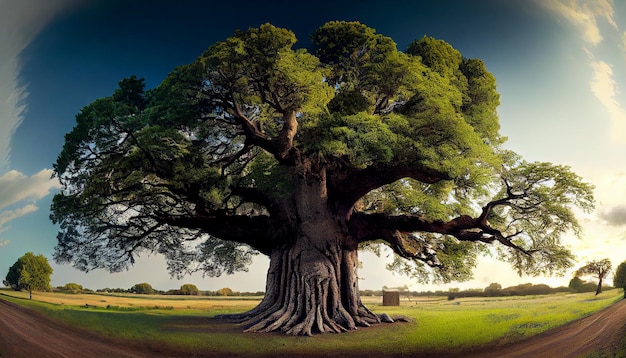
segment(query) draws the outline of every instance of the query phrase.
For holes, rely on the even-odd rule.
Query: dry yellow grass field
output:
[[[215,309],[230,307],[237,307],[256,306],[262,297],[221,297],[206,296],[156,295],[134,294],[127,293],[123,294],[64,294],[52,292],[33,292],[33,300],[62,305],[77,306],[83,306],[87,305],[101,307],[111,306],[126,307],[171,307],[174,309],[198,309],[202,310]],[[28,298],[28,292],[24,291],[19,292],[11,290],[2,290],[3,294],[19,298]]]

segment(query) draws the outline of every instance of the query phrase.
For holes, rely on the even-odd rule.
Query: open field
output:
[[[223,308],[235,307],[239,309],[245,309],[245,307],[254,307],[263,297],[244,297],[228,296],[224,297],[212,296],[157,295],[133,294],[129,293],[119,294],[114,293],[108,294],[75,294],[51,292],[33,292],[33,300],[66,306],[90,306],[100,308],[105,308],[108,306],[112,306],[116,308],[128,308],[128,310],[155,309],[155,308],[168,309],[184,309],[213,310]],[[0,289],[0,293],[14,297],[28,298],[28,293],[24,291],[20,292],[6,289]]]
[[[384,324],[339,335],[326,334],[315,337],[286,337],[276,334],[251,334],[242,332],[242,327],[213,319],[216,314],[242,311],[255,306],[259,299],[167,296],[125,295],[77,295],[54,293],[35,293],[33,301],[24,300],[27,294],[4,290],[1,297],[36,310],[54,319],[73,326],[78,326],[114,340],[133,340],[139,347],[188,352],[189,356],[210,354],[251,355],[328,355],[357,354],[417,355],[467,352],[484,345],[503,345],[535,335],[548,329],[591,314],[618,301],[622,295],[620,290],[608,291],[596,297],[592,293],[500,298],[463,298],[450,301],[443,297],[435,298],[403,299],[400,307],[382,307],[380,297],[363,297],[364,301],[374,312],[405,315],[415,320],[410,323]]]

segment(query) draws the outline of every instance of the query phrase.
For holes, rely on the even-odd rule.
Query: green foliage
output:
[[[613,286],[617,288],[623,288],[624,292],[624,296],[626,299],[626,261],[619,264],[615,271],[615,274],[613,280]]]
[[[586,282],[582,280],[578,277],[574,277],[569,283],[569,287],[571,291],[580,293],[583,292],[593,292],[597,290],[597,284],[596,284],[592,282]]]
[[[622,288],[626,287],[626,261],[619,264],[615,272],[614,279],[614,287],[617,287]]]
[[[585,182],[568,167],[546,163],[528,163],[522,161],[511,166],[503,175],[504,184],[499,195],[503,197],[507,191],[514,196],[522,194],[519,200],[512,200],[516,205],[504,206],[493,212],[490,220],[494,223],[510,223],[512,218],[517,218],[502,231],[516,236],[513,242],[535,256],[530,256],[520,252],[514,252],[504,255],[518,271],[536,275],[551,272],[563,272],[573,264],[573,255],[565,248],[559,245],[561,236],[570,230],[579,235],[581,228],[574,213],[573,207],[576,206],[588,212],[594,208],[593,186]]]
[[[82,285],[75,283],[68,283],[61,287],[60,288],[61,290],[67,292],[74,294],[82,293],[84,289],[83,289]]]
[[[50,280],[53,270],[45,256],[41,255],[35,255],[31,252],[28,252],[21,257],[10,267],[4,283],[18,291],[24,289],[30,291],[46,291],[51,289]]]
[[[412,42],[408,47],[406,51],[409,54],[420,57],[422,62],[427,66],[436,72],[442,75],[455,72],[460,66],[463,59],[461,53],[443,40],[438,40],[428,36],[424,36],[422,39]]]
[[[584,285],[584,281],[578,277],[575,277],[571,279],[568,286],[572,291],[577,292],[583,292]]]
[[[227,287],[223,287],[225,288],[218,289],[216,292],[218,296],[232,296],[234,293],[235,292],[231,289]]]
[[[496,296],[500,294],[502,289],[502,286],[498,283],[491,283],[489,286],[484,289],[484,293],[490,296]]]
[[[155,291],[149,283],[138,283],[133,286],[129,291],[132,293],[141,294],[153,294]]]
[[[575,273],[577,277],[590,275],[598,279],[598,282],[596,291],[596,295],[602,292],[603,279],[612,271],[612,265],[610,259],[597,260],[599,261],[593,260],[588,262],[583,266],[578,269]]]
[[[363,168],[374,163],[389,162],[394,158],[393,153],[397,146],[396,135],[390,130],[389,126],[378,117],[361,112],[351,116],[334,116],[321,119],[308,135],[307,142],[311,140],[311,150],[319,152],[328,157],[342,157],[348,160],[356,167]]]
[[[199,290],[197,286],[193,284],[183,284],[180,288],[181,293],[184,295],[197,295],[199,294]]]
[[[576,277],[584,276],[588,276],[590,275],[600,279],[610,273],[612,269],[612,265],[610,259],[603,259],[601,260],[592,260],[588,262],[583,266],[578,269],[575,273]]]
[[[336,94],[334,98],[328,103],[328,110],[332,113],[336,113],[342,115],[353,115],[362,112],[368,111],[371,106],[371,104],[367,98],[358,90],[342,90]]]
[[[390,56],[396,52],[396,44],[389,38],[375,33],[375,30],[357,22],[332,21],[327,23],[314,32],[311,38],[316,47],[316,54],[321,61],[332,66],[333,70],[326,79],[332,86],[341,85],[353,89],[363,83],[372,82],[369,77],[375,74],[376,65],[383,63]]]
[[[213,87],[228,86],[235,86],[235,90],[245,99],[255,103],[263,101],[269,105],[263,116],[270,116],[277,111],[300,111],[310,113],[321,112],[332,97],[332,88],[323,79],[327,73],[319,66],[319,59],[303,50],[291,50],[296,41],[295,35],[289,30],[277,28],[270,24],[265,24],[257,28],[252,28],[247,31],[237,31],[233,37],[212,46],[198,60],[211,71],[217,71],[220,75],[210,77]],[[272,95],[281,92],[280,98]],[[272,120],[266,117],[267,122]]]

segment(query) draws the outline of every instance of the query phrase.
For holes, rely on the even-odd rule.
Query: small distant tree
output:
[[[75,283],[68,283],[62,287],[60,288],[64,291],[69,292],[76,294],[77,293],[81,293],[84,289],[82,285]]]
[[[154,293],[154,289],[152,287],[149,283],[138,283],[140,284],[135,284],[130,290],[131,293],[144,294],[150,294]]]
[[[223,288],[222,288],[216,291],[217,295],[222,296],[232,296],[234,292],[233,291],[233,290],[227,287]]]
[[[573,292],[583,292],[584,288],[584,281],[578,277],[575,277],[571,279],[568,286]]]
[[[592,276],[598,279],[598,284],[596,290],[596,296],[602,292],[602,286],[603,280],[611,271],[612,265],[609,259],[604,259],[599,261],[590,261],[584,266],[578,269],[575,274],[576,277],[587,276]]]
[[[28,290],[30,299],[32,299],[32,291],[46,291],[50,289],[50,278],[53,271],[46,257],[42,255],[35,255],[31,252],[27,252],[24,256],[20,257],[10,268],[4,281],[5,285],[9,286],[18,291],[24,289]]]
[[[489,296],[493,296],[500,295],[502,294],[501,289],[502,291],[502,286],[498,283],[491,283],[489,286],[484,289],[485,294]]]
[[[622,288],[624,291],[624,297],[626,300],[626,261],[625,261],[621,263],[620,263],[615,272],[613,283],[614,287],[618,288]]]
[[[192,284],[183,284],[180,289],[181,293],[184,295],[197,295],[199,294],[199,290],[196,285]]]

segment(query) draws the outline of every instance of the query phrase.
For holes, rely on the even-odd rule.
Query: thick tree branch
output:
[[[416,165],[375,164],[363,169],[349,169],[334,171],[331,172],[329,183],[329,197],[335,202],[337,207],[346,211],[344,215],[349,216],[353,206],[358,200],[369,192],[380,187],[404,178],[411,178],[424,183],[434,183],[444,180],[452,179],[447,175],[434,169],[421,167]]]
[[[165,224],[192,229],[198,229],[212,236],[225,240],[245,244],[266,255],[269,255],[276,244],[274,237],[271,220],[268,216],[247,216],[243,215],[239,216],[224,215],[202,216],[198,215],[193,217],[187,216],[162,218],[161,222]]]
[[[272,218],[280,220],[286,220],[287,216],[288,216],[280,202],[266,191],[257,188],[245,187],[232,187],[231,189],[233,194],[239,196],[245,201],[261,205],[266,208]]]
[[[462,215],[449,221],[433,220],[427,220],[419,216],[354,213],[351,217],[349,223],[350,232],[358,242],[363,242],[375,240],[385,240],[395,252],[404,258],[414,258],[418,255],[424,255],[423,248],[417,247],[406,235],[416,232],[425,232],[452,236],[461,241],[492,243],[496,241],[506,246],[527,254],[532,254],[535,250],[527,250],[514,244],[511,239],[521,234],[521,232],[506,236],[498,230],[491,227],[485,222],[481,222],[481,217],[475,218],[466,215]]]
[[[237,123],[243,131],[246,138],[246,144],[256,145],[264,149],[273,154],[275,154],[273,150],[274,145],[271,140],[266,137],[261,131],[243,112],[240,106],[236,100],[232,99],[232,114]]]
[[[273,139],[268,138],[243,112],[240,106],[236,100],[232,99],[232,108],[231,112],[237,124],[240,125],[246,138],[245,145],[248,146],[252,145],[260,147],[273,155],[277,160],[283,164],[294,165],[297,161],[297,157],[294,152],[293,140],[297,132],[298,125],[295,111],[285,112],[283,116],[284,123],[280,133],[277,138]]]

